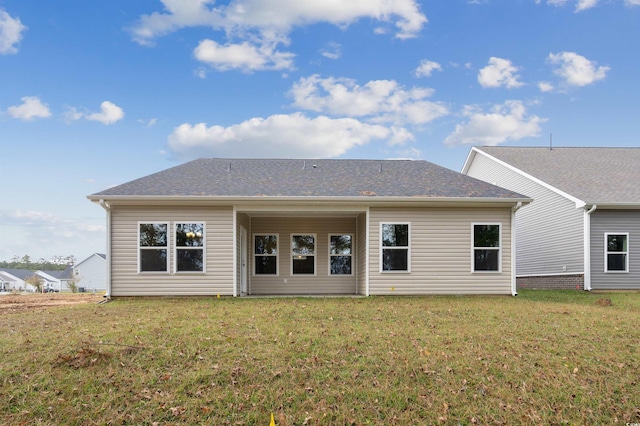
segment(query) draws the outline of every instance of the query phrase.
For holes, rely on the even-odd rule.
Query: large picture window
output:
[[[500,272],[501,245],[501,228],[500,224],[473,224],[473,272]]]
[[[204,258],[205,236],[203,223],[176,223],[175,228],[175,243],[176,247],[175,266],[176,272],[204,272]]]
[[[278,273],[277,265],[278,243],[278,234],[271,234],[267,235],[254,235],[254,275],[277,275]]]
[[[605,272],[629,272],[629,240],[629,235],[626,233],[605,233]]]
[[[352,235],[347,234],[345,235],[329,235],[330,275],[352,275],[353,237]]]
[[[382,223],[381,228],[381,271],[386,272],[410,272],[410,227],[408,223]]]
[[[292,264],[292,275],[304,274],[311,275],[315,274],[315,256],[316,234],[309,234],[307,235],[291,235],[291,242]]]
[[[139,236],[138,240],[139,248],[139,272],[168,272],[168,248],[169,244],[168,227],[168,223],[139,223]]]

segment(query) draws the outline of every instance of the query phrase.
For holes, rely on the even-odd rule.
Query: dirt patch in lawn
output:
[[[102,294],[84,294],[62,293],[50,293],[46,294],[6,294],[0,295],[0,315],[29,311],[40,310],[59,306],[72,305],[86,303],[96,303],[104,299]]]

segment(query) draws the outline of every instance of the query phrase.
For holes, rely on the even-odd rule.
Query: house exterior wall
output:
[[[411,209],[387,208],[370,208],[369,232],[370,260],[369,264],[370,290],[371,295],[393,294],[398,295],[442,294],[511,294],[511,208],[415,208]],[[380,230],[381,223],[410,223],[410,272],[380,272],[381,255]],[[501,223],[501,271],[496,273],[472,273],[472,223]]]
[[[191,295],[233,295],[233,209],[229,207],[193,207],[189,206],[161,207],[145,207],[111,206],[111,296],[151,296],[166,295],[170,296]],[[169,251],[170,265],[169,272],[138,272],[138,226],[139,222],[169,222],[170,231],[177,222],[201,222],[205,224],[205,273],[174,273],[175,242],[171,231],[169,240]]]
[[[533,198],[534,202],[519,209],[516,214],[517,239],[516,248],[516,273],[518,277],[560,275],[584,275],[584,224],[583,210],[576,207],[575,202],[477,152],[466,173],[472,177],[488,182]]]
[[[84,288],[86,292],[99,291],[105,291],[107,287],[106,284],[106,260],[95,254],[74,267],[74,272],[75,276],[78,280],[77,285],[80,288]]]
[[[356,228],[356,217],[301,217],[278,216],[280,217],[252,217],[250,230],[251,236],[251,243],[249,247],[251,270],[251,295],[290,294],[355,294],[358,265],[357,261],[360,248],[355,246]],[[317,235],[316,246],[316,266],[315,275],[291,275],[291,268],[292,257],[291,252],[291,233],[296,234],[313,234]],[[254,253],[253,243],[255,234],[278,234],[278,275],[255,275],[253,267],[254,263],[253,259]],[[329,275],[329,234],[352,234],[354,238],[352,265],[353,275]]]
[[[358,249],[355,254],[356,254],[357,287],[356,293],[360,295],[366,295],[367,265],[367,229],[366,225],[367,215],[363,213],[358,216],[357,221],[357,234],[356,239],[357,243],[356,246]]]
[[[591,214],[591,236],[590,240],[591,254],[591,286],[593,290],[606,289],[640,289],[640,210],[597,210]],[[605,273],[605,233],[628,233],[629,269],[628,273]]]

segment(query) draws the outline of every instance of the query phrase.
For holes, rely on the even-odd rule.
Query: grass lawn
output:
[[[196,298],[118,299],[103,305],[87,304],[0,315],[0,424],[16,425],[195,424],[228,425],[268,425],[272,412],[277,425],[544,424],[620,424],[640,422],[640,293],[595,293],[528,290],[515,297],[452,297],[290,298],[239,299]],[[600,298],[611,298],[612,306],[596,305]]]

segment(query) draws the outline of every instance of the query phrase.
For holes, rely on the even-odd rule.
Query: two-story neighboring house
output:
[[[74,268],[74,277],[77,281],[78,290],[82,292],[99,292],[106,291],[106,254],[100,253],[94,253],[75,265]]]
[[[537,288],[581,288],[588,289],[640,289],[640,148],[555,148],[531,147],[473,147],[463,167],[462,173],[531,197],[534,201],[517,212],[516,241],[517,263],[516,268],[518,286]]]

